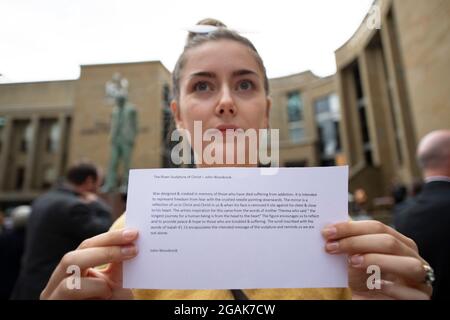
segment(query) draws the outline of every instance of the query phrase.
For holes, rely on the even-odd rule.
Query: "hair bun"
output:
[[[226,28],[227,26],[225,24],[218,20],[211,18],[205,18],[207,19],[203,19],[196,23],[198,24],[195,25],[206,25],[220,27]]]
[[[219,20],[211,18],[207,18],[201,20],[197,22],[196,26],[192,28],[191,29],[188,35],[187,42],[188,44],[196,35],[201,34],[208,33],[214,30],[214,28],[207,28],[208,26],[212,27],[221,28],[226,28],[227,26]]]

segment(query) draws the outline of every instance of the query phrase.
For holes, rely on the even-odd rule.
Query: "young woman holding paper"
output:
[[[259,129],[268,128],[271,104],[268,81],[263,61],[250,41],[235,32],[229,30],[220,22],[206,19],[198,24],[210,30],[199,33],[190,33],[186,46],[180,57],[173,73],[174,100],[171,105],[177,128],[187,130],[192,133],[194,121],[202,121],[204,131],[209,128],[228,129]],[[349,289],[264,289],[242,290],[249,299],[428,299],[432,291],[430,284],[432,273],[426,261],[421,258],[413,241],[380,222],[365,221],[361,222],[344,222],[329,226],[322,231],[325,251],[330,254],[349,254]],[[115,224],[111,231],[86,240],[74,251],[67,253],[59,264],[41,295],[43,299],[234,299],[230,290],[130,290],[122,288],[122,262],[135,257],[139,253],[134,243],[138,236],[137,230],[123,230],[124,220],[123,215]],[[69,275],[66,271],[70,265],[80,266],[81,272],[80,290],[69,290],[66,282]],[[368,288],[367,281],[368,277],[367,268],[373,265],[380,267],[382,280],[379,289]],[[108,265],[103,269],[98,269],[99,265]]]

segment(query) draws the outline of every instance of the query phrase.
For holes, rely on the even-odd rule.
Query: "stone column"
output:
[[[407,179],[411,180],[413,176],[420,176],[418,167],[415,162],[415,152],[416,142],[409,103],[406,91],[406,86],[403,71],[401,57],[398,47],[398,40],[395,34],[393,17],[389,17],[383,25],[381,32],[382,43],[384,50],[386,64],[387,74],[390,81],[389,85],[391,86],[393,108],[397,120],[398,132],[395,133],[399,136],[400,141],[399,145],[401,150],[404,168],[407,172]]]
[[[2,139],[2,149],[0,155],[0,191],[3,191],[5,189],[6,173],[8,168],[8,164],[10,156],[11,143],[11,139],[13,123],[13,118],[10,116],[5,116],[6,122],[1,139]]]
[[[32,141],[30,147],[28,151],[26,164],[24,184],[24,190],[29,191],[33,190],[33,180],[35,168],[36,159],[37,139],[39,131],[39,116],[34,114],[31,118]]]
[[[58,122],[60,131],[60,138],[59,143],[57,149],[56,167],[55,170],[58,177],[62,176],[64,173],[64,154],[66,150],[67,132],[67,115],[63,113],[61,113],[58,118]]]

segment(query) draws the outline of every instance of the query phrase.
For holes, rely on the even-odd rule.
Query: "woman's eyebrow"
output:
[[[201,72],[197,72],[193,73],[189,76],[191,79],[195,77],[199,77],[216,78],[216,74],[212,72],[204,71],[199,71]],[[251,75],[258,76],[258,73],[252,70],[246,69],[242,69],[233,72],[232,75],[234,77],[246,75]]]
[[[210,72],[201,71],[201,72],[192,73],[190,76],[190,78],[199,77],[215,78],[217,76],[214,73]]]
[[[241,69],[243,70],[238,70],[233,72],[232,75],[235,76],[252,75],[258,76],[258,73],[254,71],[246,69]]]

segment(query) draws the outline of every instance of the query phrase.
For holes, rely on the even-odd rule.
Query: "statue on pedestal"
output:
[[[118,190],[121,193],[126,193],[128,184],[128,176],[131,163],[131,157],[138,128],[137,113],[136,109],[132,104],[128,102],[128,81],[116,72],[111,80],[106,83],[105,89],[107,98],[114,102],[111,120],[111,129],[110,134],[111,152],[109,164],[105,182],[102,191],[108,193]],[[117,186],[118,168],[121,161],[123,165],[123,172],[119,187]]]

